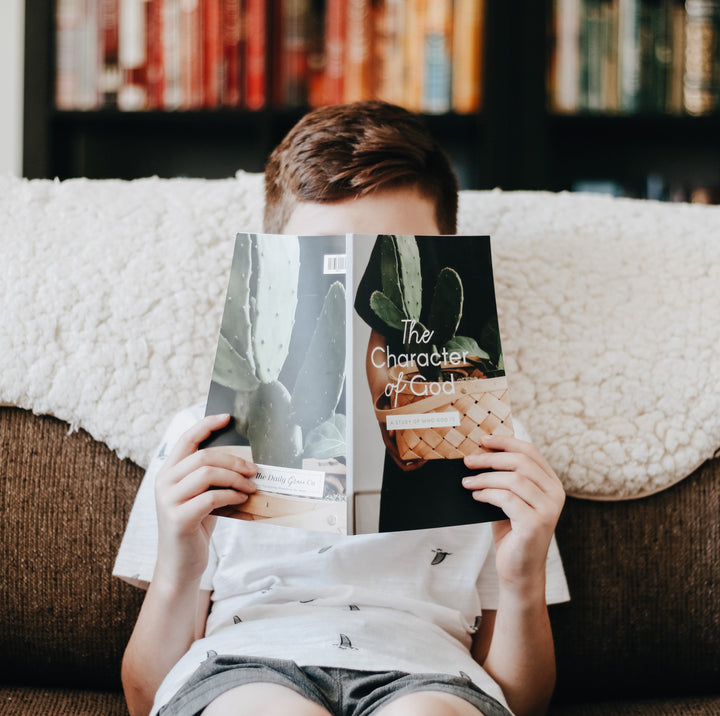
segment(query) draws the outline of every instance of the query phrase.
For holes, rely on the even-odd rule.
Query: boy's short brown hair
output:
[[[440,233],[451,234],[456,232],[458,196],[458,183],[448,157],[427,130],[421,118],[400,107],[384,102],[371,100],[319,108],[308,113],[295,125],[269,157],[265,173],[265,231],[273,233],[281,233],[297,202],[333,203],[381,190],[405,187],[415,187],[435,204],[436,219]]]

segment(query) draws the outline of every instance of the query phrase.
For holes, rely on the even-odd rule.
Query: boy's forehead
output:
[[[439,234],[434,203],[423,195],[414,187],[404,187],[377,192],[364,196],[333,203],[300,202],[296,205],[283,229],[284,233],[301,235],[359,233],[417,234]]]

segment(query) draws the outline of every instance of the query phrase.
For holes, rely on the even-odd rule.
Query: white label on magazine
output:
[[[433,428],[444,427],[451,427],[460,425],[460,415],[458,411],[453,410],[444,412],[397,415],[387,415],[387,429],[392,430]]]
[[[346,258],[345,254],[329,254],[324,256],[324,267],[323,274],[346,274]]]
[[[324,489],[325,476],[324,472],[258,464],[258,472],[254,479],[258,489],[269,492],[302,497],[322,498]]]

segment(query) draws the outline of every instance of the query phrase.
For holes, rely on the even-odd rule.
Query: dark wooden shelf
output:
[[[577,180],[608,180],[620,183],[631,196],[645,196],[648,178],[657,177],[666,183],[684,187],[689,191],[698,186],[720,186],[720,114],[701,116],[658,114],[649,113],[631,115],[584,113],[573,115],[548,114],[545,123],[548,159],[546,169],[547,188],[554,190],[570,189]]]
[[[709,138],[720,139],[715,136],[720,128],[720,113],[700,116],[681,114],[643,113],[629,114],[587,112],[575,114],[561,114],[547,113],[547,126],[550,131],[582,134],[587,139],[593,133],[604,135],[634,135],[638,136],[649,133],[655,137],[681,139],[685,134],[689,138],[700,135],[703,139]]]
[[[200,176],[216,178],[234,175],[235,170],[262,171],[270,152],[306,110],[292,109],[251,111],[228,109],[166,112],[160,111],[125,112],[113,109],[90,111],[50,111],[48,121],[52,143],[51,162],[53,173],[61,178],[80,176],[91,178],[111,177],[128,179],[150,175],[167,176]],[[464,188],[476,186],[483,181],[479,171],[482,165],[473,149],[481,150],[482,119],[480,115],[425,115],[426,124],[448,152],[455,165]]]

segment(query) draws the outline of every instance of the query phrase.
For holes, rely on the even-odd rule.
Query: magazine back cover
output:
[[[229,450],[259,465],[255,480],[259,489],[242,506],[224,508],[219,514],[251,520],[264,520],[276,524],[343,533],[347,532],[347,490],[345,408],[346,343],[345,236],[304,237],[256,234],[237,234],[210,389],[205,414],[231,413],[231,423],[204,443],[203,448]]]

